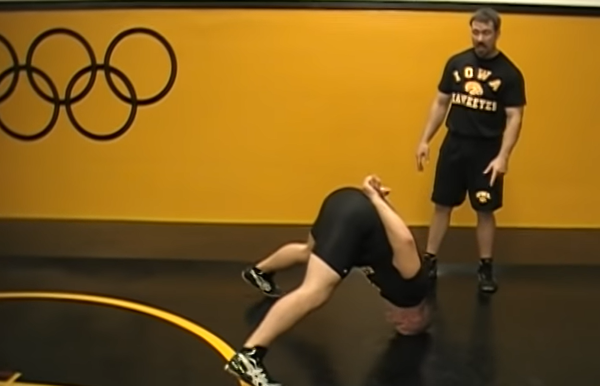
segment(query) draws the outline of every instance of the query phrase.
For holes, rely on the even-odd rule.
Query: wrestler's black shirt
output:
[[[378,289],[381,296],[398,307],[412,307],[421,303],[427,295],[428,287],[427,273],[423,266],[415,277],[408,279],[403,278],[393,264],[394,254],[383,223],[375,207],[371,201],[359,188],[343,188],[346,196],[354,190],[356,196],[360,195],[363,198],[355,197],[351,200],[354,206],[351,212],[361,218],[352,218],[350,224],[360,224],[361,230],[361,242],[357,244],[360,248],[355,266],[363,271],[366,277],[374,287]],[[357,206],[364,206],[357,209]]]
[[[399,307],[412,307],[421,303],[426,296],[429,288],[426,269],[422,266],[418,273],[412,278],[406,279],[401,276],[398,270],[393,264],[394,252],[389,242],[385,228],[377,212],[376,208],[372,205],[375,216],[372,220],[371,231],[369,235],[365,238],[364,251],[361,258],[360,267],[367,278],[373,286],[379,290],[381,296],[393,304]]]

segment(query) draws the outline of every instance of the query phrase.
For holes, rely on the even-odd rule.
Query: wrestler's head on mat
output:
[[[396,306],[386,301],[386,313],[385,311],[386,320],[391,323],[399,334],[404,335],[417,335],[426,331],[430,326],[432,317],[431,316],[431,308],[426,299],[424,301],[415,307],[403,308]]]

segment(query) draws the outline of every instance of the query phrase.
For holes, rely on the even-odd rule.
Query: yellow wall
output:
[[[434,142],[434,157],[425,173],[416,173],[414,152],[445,58],[469,45],[468,14],[414,12],[330,11],[142,10],[138,11],[32,12],[0,14],[0,32],[13,44],[23,64],[28,46],[37,35],[53,26],[75,29],[89,40],[100,62],[111,39],[124,29],[141,25],[158,31],[170,41],[178,58],[177,80],[169,95],[156,105],[140,107],[133,128],[117,141],[99,142],[86,139],[70,126],[63,106],[55,129],[43,141],[19,142],[0,132],[0,217],[171,220],[182,221],[308,223],[312,219],[323,196],[337,185],[359,183],[364,173],[377,172],[395,189],[395,203],[411,224],[427,224],[431,209],[429,197],[440,134]],[[600,196],[598,94],[600,60],[592,57],[600,35],[600,18],[505,15],[502,48],[519,64],[526,77],[529,102],[523,136],[512,159],[507,179],[506,206],[498,218],[502,226],[593,227],[600,226],[600,206],[594,204]],[[152,40],[133,36],[115,51],[113,64],[129,76],[140,98],[156,93],[166,81],[170,65],[164,50]],[[54,80],[62,97],[71,75],[89,63],[82,48],[70,38],[56,37],[42,43],[33,62]],[[100,72],[93,92],[73,109],[82,123],[100,134],[123,123],[129,108],[112,95]],[[27,134],[48,121],[52,107],[35,95],[22,72],[15,94],[0,104],[0,119]],[[455,215],[455,224],[473,224],[473,215],[466,206]],[[0,47],[0,69],[11,65],[7,51]],[[10,76],[0,84],[0,97],[8,87]],[[81,90],[87,77],[82,78],[75,90]]]

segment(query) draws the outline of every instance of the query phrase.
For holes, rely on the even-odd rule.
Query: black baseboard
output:
[[[182,259],[250,262],[261,258],[282,244],[292,240],[305,240],[308,231],[306,226],[166,223],[110,221],[40,220],[0,220],[0,256],[13,257],[129,258],[150,259]],[[497,232],[495,257],[499,263],[526,265],[551,264],[600,264],[600,229],[581,230],[577,229],[536,229],[500,228]],[[453,228],[448,232],[439,254],[440,261],[448,263],[469,263],[478,259],[474,228]],[[414,227],[413,231],[420,247],[425,248],[427,234],[427,227]]]

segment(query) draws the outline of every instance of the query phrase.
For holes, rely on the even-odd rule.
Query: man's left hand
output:
[[[507,158],[502,156],[497,156],[494,160],[493,159],[485,170],[483,174],[487,174],[491,172],[490,186],[493,186],[496,180],[499,176],[503,175],[507,172],[508,162]]]

